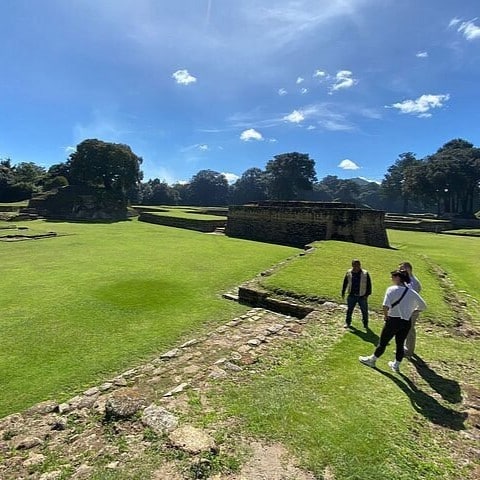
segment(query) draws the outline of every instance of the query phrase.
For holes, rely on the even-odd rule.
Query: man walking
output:
[[[415,326],[419,316],[420,311],[416,310],[412,313],[411,320],[411,327],[406,339],[404,347],[405,353],[405,358],[411,358],[414,354],[416,343],[416,331]],[[420,282],[413,274],[413,268],[410,262],[402,262],[399,266],[399,271],[404,271],[408,274],[409,278],[409,282],[405,285],[418,293],[420,293],[422,287]]]
[[[377,347],[373,354],[369,356],[360,356],[359,361],[363,364],[375,368],[377,359],[382,355],[391,339],[395,337],[396,347],[396,351],[395,360],[387,363],[394,372],[399,372],[401,362],[404,357],[404,343],[411,326],[411,315],[415,310],[422,311],[427,307],[424,301],[416,291],[404,285],[409,282],[408,273],[396,270],[390,273],[393,285],[386,290],[383,307],[385,323],[381,333],[379,342]]]
[[[355,258],[352,262],[352,268],[348,270],[344,278],[341,295],[343,299],[346,292],[348,293],[347,300],[347,310],[344,328],[348,328],[351,326],[353,310],[358,303],[362,314],[362,320],[364,328],[368,330],[368,298],[372,292],[372,286],[369,273],[361,268],[361,261]]]

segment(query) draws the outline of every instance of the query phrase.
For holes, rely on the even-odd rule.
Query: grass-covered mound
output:
[[[190,335],[204,323],[222,321],[243,311],[244,307],[221,299],[220,294],[291,254],[295,249],[209,235],[133,221],[110,224],[90,224],[34,221],[20,224],[36,231],[56,230],[60,237],[46,240],[9,243],[0,243],[2,272],[0,285],[0,416],[26,407],[38,401],[53,397],[59,400],[114,372],[130,366],[178,341],[182,335]]]
[[[386,287],[391,285],[390,272],[397,267],[399,263],[405,260],[410,261],[414,266],[414,272],[421,281],[423,286],[422,294],[427,302],[429,307],[423,316],[438,324],[452,325],[454,320],[450,306],[443,301],[444,293],[437,274],[431,264],[438,264],[446,271],[458,288],[474,296],[478,294],[480,283],[480,274],[475,264],[480,248],[480,240],[475,238],[451,237],[418,232],[389,231],[391,245],[399,249],[385,249],[335,241],[319,242],[315,244],[316,249],[313,253],[297,259],[278,271],[275,275],[265,278],[262,283],[268,289],[281,292],[291,292],[307,296],[313,296],[340,302],[343,277],[353,258],[360,258],[363,267],[369,271],[372,279],[373,291],[369,304],[370,308],[380,311]],[[470,305],[472,315],[476,310],[476,304],[474,297]]]

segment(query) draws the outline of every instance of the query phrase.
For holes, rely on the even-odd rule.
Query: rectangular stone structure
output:
[[[303,248],[309,243],[320,240],[339,240],[379,247],[388,248],[389,244],[384,222],[385,212],[363,208],[356,208],[355,204],[331,202],[294,202],[267,201],[246,205],[229,207],[227,224],[225,232],[227,236]]]

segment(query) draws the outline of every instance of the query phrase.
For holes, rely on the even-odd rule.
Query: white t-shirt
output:
[[[392,308],[393,303],[400,299],[406,288],[407,287],[395,285],[390,287],[386,291],[383,303],[384,306],[389,307],[388,315],[392,317],[399,317],[405,320],[409,320],[415,310],[422,311],[426,309],[426,304],[419,294],[409,287],[407,292],[399,304]]]
[[[413,289],[414,290],[418,293],[420,293],[422,287],[420,282],[412,273],[410,276],[410,281],[407,285],[408,287]]]

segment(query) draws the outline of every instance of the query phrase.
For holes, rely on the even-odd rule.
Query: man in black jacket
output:
[[[361,268],[361,261],[355,258],[352,262],[352,268],[348,270],[344,278],[341,295],[343,299],[346,292],[348,293],[347,300],[347,310],[344,328],[349,328],[351,325],[353,311],[356,305],[359,305],[362,315],[363,327],[368,330],[368,298],[372,292],[372,286],[369,273]]]

